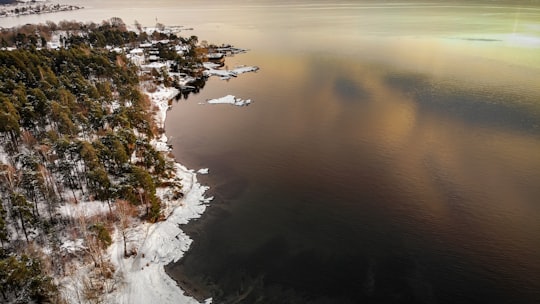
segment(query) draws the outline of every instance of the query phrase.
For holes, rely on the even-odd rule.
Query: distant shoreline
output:
[[[34,15],[48,14],[52,13],[69,11],[73,11],[83,9],[84,7],[72,5],[47,3],[46,1],[27,2],[13,1],[6,3],[0,3],[0,18],[14,17]]]

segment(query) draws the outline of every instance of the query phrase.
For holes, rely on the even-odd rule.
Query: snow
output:
[[[88,218],[96,215],[108,213],[110,209],[106,202],[98,201],[85,201],[77,203],[67,203],[63,205],[59,206],[58,210],[57,210],[59,214],[65,217],[70,218],[76,218],[83,217]]]
[[[0,145],[0,164],[9,164],[8,155],[4,150],[4,146]]]
[[[166,135],[164,134],[158,139],[152,139],[150,143],[155,147],[156,151],[161,152],[168,152],[170,151],[170,147],[167,143],[168,139]]]
[[[245,100],[238,98],[237,98],[233,95],[227,95],[227,96],[215,99],[207,100],[208,105],[209,104],[229,104],[237,106],[246,106],[250,104],[251,100],[249,99]]]
[[[143,49],[139,48],[135,48],[133,49],[128,53],[135,55],[143,55],[144,51]]]
[[[111,104],[111,110],[114,111],[120,109],[120,104],[117,100],[113,100]]]
[[[164,128],[166,116],[166,112],[168,111],[169,107],[169,102],[173,99],[179,94],[179,90],[175,88],[166,87],[160,84],[153,93],[145,92],[150,98],[154,106],[158,109],[154,116],[156,123],[159,128]],[[157,151],[166,152],[171,149],[167,143],[167,138],[165,134],[162,134],[160,138],[156,139],[152,139],[151,144],[155,147]]]
[[[194,83],[197,79],[184,73],[181,73],[169,72],[169,75],[175,79],[181,87],[185,87],[189,85],[188,84]]]
[[[68,240],[63,243],[60,247],[60,250],[64,251],[68,253],[74,253],[78,251],[84,250],[85,248],[84,244],[84,240],[79,238],[80,239],[72,240]]]
[[[162,68],[167,67],[167,64],[162,62],[153,62],[142,66],[142,68],[149,69],[150,69],[154,68],[158,70]],[[151,58],[153,56],[149,56],[150,60]],[[153,59],[157,59],[155,60],[159,59],[157,57]]]
[[[47,48],[54,49],[60,49],[63,45],[63,43],[61,41],[61,37],[65,37],[67,36],[67,32],[65,31],[54,31],[51,36],[50,42],[49,40],[47,43]]]
[[[175,88],[166,87],[161,85],[157,87],[155,91],[151,93],[146,91],[146,93],[150,98],[154,105],[158,108],[158,112],[154,115],[158,127],[163,128],[165,123],[166,113],[169,108],[169,102],[173,99],[179,94],[179,90]]]

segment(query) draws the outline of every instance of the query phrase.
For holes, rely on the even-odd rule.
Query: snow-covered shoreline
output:
[[[204,199],[204,193],[208,188],[198,183],[196,174],[192,171],[177,163],[176,166],[177,174],[182,178],[184,187],[188,188],[183,199],[178,204],[173,203],[167,206],[171,213],[166,220],[152,224],[146,222],[138,229],[142,237],[142,243],[138,249],[138,255],[125,259],[123,253],[123,246],[120,233],[116,233],[115,241],[110,248],[111,261],[123,278],[122,284],[118,290],[108,295],[106,302],[111,303],[185,303],[200,303],[185,293],[172,278],[165,273],[164,266],[170,263],[178,261],[189,248],[192,242],[189,236],[182,231],[179,225],[188,223],[192,219],[199,218],[206,209],[206,205],[212,198]],[[207,299],[206,303],[211,303],[211,299]]]
[[[176,303],[200,303],[185,293],[172,278],[165,273],[164,266],[170,263],[178,261],[190,247],[192,240],[181,229],[179,225],[188,223],[192,219],[199,218],[205,210],[212,197],[206,199],[204,195],[208,188],[199,183],[195,172],[176,162],[175,164],[176,174],[182,181],[184,197],[177,201],[170,199],[165,188],[158,189],[158,194],[163,202],[163,212],[166,220],[152,224],[145,222],[134,228],[135,242],[139,242],[136,256],[124,258],[124,246],[121,234],[117,231],[113,243],[108,250],[111,260],[122,280],[120,286],[105,298],[107,303]],[[166,119],[166,113],[169,107],[169,101],[178,94],[178,90],[161,86],[153,93],[147,93],[153,104],[158,110],[154,116],[159,127],[163,127]],[[162,151],[168,151],[167,138],[164,134],[160,139],[152,142],[156,148]],[[211,298],[204,302],[211,303]]]
[[[114,236],[114,241],[107,251],[111,262],[115,267],[120,282],[112,292],[105,296],[105,303],[124,303],[128,304],[149,303],[194,304],[200,302],[187,294],[165,271],[164,266],[178,261],[189,248],[192,242],[191,238],[181,230],[180,225],[200,217],[204,212],[208,204],[213,198],[204,196],[208,188],[200,184],[197,179],[197,174],[208,174],[209,168],[203,168],[197,171],[189,169],[175,161],[176,178],[181,179],[183,198],[174,201],[170,188],[157,188],[157,194],[162,202],[162,213],[165,220],[155,223],[143,222],[129,229],[129,248],[136,248],[137,254],[128,258],[124,258],[124,240],[121,232],[117,230]],[[161,85],[152,88],[152,92],[144,92],[150,99],[154,113],[154,119],[159,129],[164,130],[166,116],[172,100],[180,93],[178,89]],[[260,69],[255,66],[240,66],[233,70],[215,70],[215,66],[206,64],[205,76],[218,76],[222,79],[228,79],[244,73],[255,72]],[[245,106],[251,103],[251,99],[245,100],[230,95],[223,98],[207,101],[209,103],[226,103],[238,106]],[[170,153],[171,148],[167,143],[167,136],[163,133],[160,138],[154,139],[150,142],[158,152]],[[206,299],[205,303],[211,303],[213,299]]]
[[[212,198],[204,197],[208,187],[201,185],[197,179],[197,175],[208,174],[209,168],[202,168],[197,171],[188,169],[173,159],[175,175],[163,181],[163,185],[181,185],[181,192],[175,187],[164,186],[156,189],[156,195],[161,199],[161,221],[154,223],[133,219],[127,224],[121,220],[113,225],[112,242],[103,257],[104,263],[109,263],[114,274],[102,283],[103,291],[98,298],[104,303],[124,303],[128,304],[149,303],[194,304],[201,302],[185,292],[165,271],[165,266],[178,261],[189,248],[192,242],[189,236],[182,231],[179,225],[186,224],[191,220],[201,217]],[[180,90],[150,81],[141,83],[140,89],[150,100],[153,118],[159,131],[164,129],[167,112],[175,98],[180,94]],[[71,303],[79,303],[90,281],[86,278],[94,271],[95,266],[84,262],[74,262],[75,268],[71,274],[59,280],[63,295]],[[97,201],[85,201],[82,207],[71,203],[58,211],[69,218],[80,218],[84,220],[91,217],[105,217],[112,211],[121,217],[122,211],[121,206],[107,204]],[[205,77],[217,76],[224,80],[244,73],[255,72],[260,69],[255,66],[240,66],[232,70],[217,70],[215,65],[205,63]],[[166,134],[162,134],[157,138],[151,139],[150,144],[158,151],[169,157],[171,150]],[[82,239],[67,240],[62,250],[73,255],[88,250]],[[207,101],[208,104],[224,103],[239,106],[246,106],[251,103],[250,99],[241,99],[231,95]],[[142,69],[156,68],[158,63],[142,64],[145,60],[144,56],[137,55],[138,52],[130,52],[130,59]],[[181,86],[186,86],[192,78],[170,72],[168,76],[178,76],[177,80]],[[161,62],[159,68],[168,68],[171,62]],[[131,154],[132,161],[137,162],[137,155]],[[211,303],[213,299],[206,299],[203,303]],[[94,279],[102,280],[104,278],[95,275]],[[122,49],[110,51],[125,52]]]

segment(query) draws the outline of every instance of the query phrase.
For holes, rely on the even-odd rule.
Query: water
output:
[[[168,270],[172,273],[184,273],[197,285],[213,286],[212,292],[231,302],[253,289],[248,304],[263,296],[261,303],[364,303],[534,303],[538,298],[540,267],[538,184],[540,176],[538,113],[513,103],[534,104],[536,98],[493,86],[468,88],[468,84],[453,80],[435,80],[429,77],[331,56],[309,55],[260,59],[255,51],[237,60],[262,64],[260,72],[230,82],[210,81],[202,93],[178,104],[169,116],[172,123],[167,126],[179,157],[195,167],[211,167],[211,174],[207,180],[217,198],[202,225],[191,228],[197,242],[185,259]],[[254,99],[255,103],[248,108],[212,107],[197,105],[199,101],[222,95],[227,92]]]
[[[193,27],[200,39],[218,43],[226,42],[251,49],[250,53],[229,58],[226,65],[247,64],[261,66],[261,71],[227,81],[211,79],[200,93],[178,102],[169,113],[166,128],[178,160],[193,168],[209,167],[211,174],[202,178],[216,198],[202,220],[186,226],[196,243],[184,259],[166,270],[186,288],[202,296],[213,296],[219,303],[540,303],[540,45],[540,4],[533,2],[420,3],[396,4],[351,1],[327,2],[300,1],[290,2],[236,1],[232,4],[167,1],[92,1],[83,3],[89,9],[67,14],[0,20],[0,25],[55,19],[99,20],[113,16],[150,25],[156,22]],[[199,105],[204,100],[230,94],[255,100],[248,108]]]

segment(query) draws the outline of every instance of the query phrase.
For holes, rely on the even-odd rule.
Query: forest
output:
[[[111,47],[121,47],[148,41],[152,38],[165,38],[189,44],[193,50],[197,40],[192,37],[186,39],[170,34],[129,31],[121,19],[113,18],[100,24],[86,24],[74,22],[49,23],[2,30],[0,35],[3,48],[0,54],[0,303],[62,303],[64,299],[59,291],[59,279],[69,271],[69,259],[88,261],[95,266],[95,280],[89,282],[84,294],[87,300],[97,299],[104,286],[94,283],[110,276],[113,268],[101,259],[103,252],[111,242],[113,226],[125,220],[126,213],[132,220],[156,222],[162,219],[160,198],[156,195],[156,187],[166,186],[175,189],[178,196],[182,196],[180,183],[174,179],[173,160],[170,156],[156,150],[150,142],[164,132],[154,123],[152,102],[141,90],[141,81],[158,81],[159,77],[143,78],[138,68],[128,60],[124,54],[109,51]],[[69,204],[82,204],[87,201],[106,202],[110,211],[108,216],[82,220],[65,216],[58,211],[60,207]],[[83,239],[85,251],[72,256],[60,249],[66,239]],[[172,52],[167,59],[176,61],[177,65],[188,66],[199,59],[191,52],[184,57]],[[62,33],[63,48],[55,49],[46,48],[46,44],[54,33]],[[125,256],[132,254],[125,249]]]

